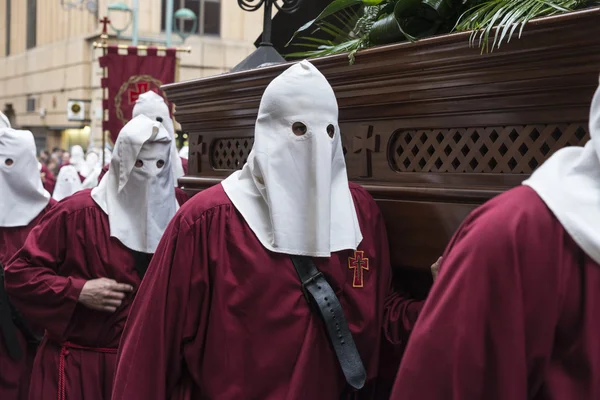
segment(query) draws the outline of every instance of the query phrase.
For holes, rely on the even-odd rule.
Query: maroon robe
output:
[[[10,262],[6,269],[6,288],[14,303],[24,315],[46,329],[46,334],[38,350],[32,373],[30,395],[31,400],[77,400],[103,400],[110,399],[116,356],[116,351],[134,294],[128,295],[115,313],[90,310],[77,302],[85,281],[103,277],[131,285],[137,290],[141,280],[135,268],[132,252],[117,239],[111,236],[108,217],[91,197],[91,189],[78,192],[58,203],[37,227],[30,234],[23,247]]]
[[[571,400],[600,399],[600,266],[582,251],[536,193],[529,187],[521,186],[495,198],[473,212],[465,221],[448,246],[436,281],[423,309],[406,350],[394,388],[393,400],[415,399],[424,400],[480,399],[491,400]]]
[[[17,335],[22,351],[22,356],[20,360],[16,361],[10,358],[3,337],[1,330],[0,333],[0,399],[13,400],[26,400],[28,396],[29,384],[33,362],[35,355],[37,346],[29,343],[19,329]],[[56,200],[50,199],[48,206],[41,211],[27,226],[17,227],[0,227],[0,263],[6,267],[9,260],[21,247],[25,241],[29,233],[40,221],[45,214],[56,204]]]
[[[102,169],[99,175],[98,180],[98,182],[99,184],[105,174],[108,172],[110,165],[111,164],[106,164]]]
[[[181,189],[176,187],[175,190],[175,196],[180,206],[187,202],[189,200],[189,196],[185,191]]]
[[[56,183],[56,178],[49,169],[48,169],[46,165],[42,164],[41,163],[41,168],[40,172],[45,175],[44,176],[42,180],[43,185],[45,190],[52,194],[54,190]]]
[[[301,291],[300,281],[288,255],[271,252],[263,247],[219,184],[191,199],[176,215],[163,237],[133,306],[122,340],[113,394],[113,400],[253,399],[270,400],[340,399],[346,388],[345,381],[321,320],[309,307]],[[368,375],[367,388],[359,398],[373,398],[375,380],[378,374],[379,353],[385,314],[396,325],[406,324],[409,331],[421,304],[396,294],[387,296],[390,287],[391,273],[387,238],[383,219],[374,201],[362,187],[350,185],[364,239],[358,249],[363,255],[362,267],[356,279],[348,264],[362,254],[350,250],[333,253],[330,258],[314,258],[315,262],[335,291],[343,308]],[[391,341],[401,341],[403,335],[390,328]]]
[[[182,166],[183,170],[186,176],[188,173],[188,159],[186,158],[181,158]]]

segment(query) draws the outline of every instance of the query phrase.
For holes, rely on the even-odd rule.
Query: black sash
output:
[[[364,386],[366,379],[366,372],[349,328],[341,305],[331,286],[316,266],[310,257],[292,255],[291,258],[302,284],[302,290],[305,297],[314,310],[318,312],[324,322],[330,340],[335,352],[341,368],[348,384],[355,389],[360,389]]]
[[[134,260],[134,266],[139,277],[142,280],[148,268],[150,262],[152,258],[152,254],[140,252],[133,250],[131,250]]]

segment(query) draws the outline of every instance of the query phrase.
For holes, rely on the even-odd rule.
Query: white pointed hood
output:
[[[110,167],[98,186],[92,190],[92,198],[108,216],[111,236],[117,238],[129,249],[146,253],[154,253],[163,233],[178,207],[173,188],[173,178],[170,168],[171,138],[162,124],[143,115],[134,118],[122,128],[115,144]],[[136,166],[136,161],[140,161],[142,165]]]
[[[11,128],[11,126],[10,122],[8,118],[5,114],[0,111],[0,128]]]
[[[82,183],[82,187],[85,189],[91,189],[97,187],[99,182],[98,183],[101,172],[101,168],[97,168],[90,172],[86,177]]]
[[[66,165],[60,169],[56,179],[56,184],[52,196],[56,201],[60,201],[65,198],[83,189],[81,181],[77,171],[73,165]]]
[[[139,115],[144,115],[153,120],[157,120],[161,122],[166,129],[172,141],[171,144],[171,162],[174,181],[174,185],[177,186],[177,180],[185,175],[181,161],[178,155],[176,146],[174,125],[169,113],[169,109],[164,99],[159,95],[152,91],[148,91],[140,95],[132,111],[132,117],[134,118]]]
[[[600,86],[594,96],[591,107],[589,125],[591,140],[583,147],[567,147],[556,152],[523,183],[536,191],[573,239],[593,261],[600,263]]]
[[[70,158],[70,165],[74,166],[78,173],[85,172],[85,154],[83,148],[79,145],[75,145],[71,147]]]
[[[348,249],[356,249],[362,239],[356,212],[349,188],[338,123],[338,108],[335,94],[324,76],[309,62],[303,61],[292,66],[272,81],[266,89],[262,98],[255,128],[255,139],[254,146],[244,167],[223,181],[224,190],[262,244],[271,251],[289,254],[328,257],[333,252]],[[305,135],[296,136],[291,127],[298,122],[303,123],[307,127]],[[333,139],[328,134],[329,125],[334,129]]]
[[[34,139],[31,132],[16,130],[9,128],[0,128],[0,227],[13,227],[26,226],[47,206],[51,196],[43,187],[39,172]]]
[[[98,183],[98,179],[102,169],[98,154],[94,151],[90,151],[86,156],[85,169],[85,174],[81,173],[86,177],[82,184],[82,188],[88,189],[96,187]]]

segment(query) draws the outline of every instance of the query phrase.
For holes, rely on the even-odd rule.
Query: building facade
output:
[[[127,12],[106,11],[111,0],[0,0],[0,108],[9,118],[15,127],[32,130],[39,149],[67,148],[77,143],[86,148],[90,145],[98,145],[102,139],[101,121],[102,117],[100,80],[103,73],[97,62],[103,51],[92,47],[93,42],[98,40],[102,27],[98,20],[107,14],[116,30],[129,26],[117,39],[115,30],[109,28],[110,43],[129,43],[127,39],[132,33],[131,14]],[[178,21],[175,26],[189,33],[195,24],[195,32],[182,43],[179,36],[172,34],[172,45],[190,47],[191,53],[180,53],[176,80],[181,81],[218,74],[229,70],[254,50],[253,43],[262,30],[262,12],[251,13],[242,11],[235,0],[174,0],[174,10],[189,8],[197,15],[197,24],[187,21]],[[166,0],[139,0],[138,27],[140,45],[160,45],[165,38]],[[87,108],[85,121],[70,121],[67,115],[68,100],[82,100]],[[132,8],[134,0],[120,1]]]

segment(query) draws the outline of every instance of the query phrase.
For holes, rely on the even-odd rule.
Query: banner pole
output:
[[[158,51],[165,51],[169,49],[169,47],[161,46],[155,46],[139,45],[136,46],[137,50],[143,50],[141,51],[147,50],[150,48],[154,48]],[[174,51],[181,53],[191,53],[192,50],[191,47],[185,47],[183,48],[175,48]],[[104,42],[99,43],[94,41],[93,46],[95,48],[101,48],[105,49],[108,48],[108,44]],[[118,47],[116,48],[125,50],[129,49],[131,46],[120,44],[115,46]]]
[[[131,106],[141,94],[149,90],[159,91],[163,82],[170,83],[179,81],[180,61],[175,53],[191,53],[191,48],[170,48],[162,46],[150,46],[144,45],[132,46],[108,43],[108,35],[106,31],[106,26],[110,21],[105,17],[100,22],[105,24],[99,41],[93,43],[93,49],[101,48],[103,55],[100,62],[102,68],[103,128],[102,145],[104,149],[108,140],[113,141],[118,133],[119,127],[126,123],[125,118],[129,117]],[[145,57],[158,57],[155,63],[147,64],[140,64],[140,60]],[[118,59],[123,55],[121,49],[126,51],[129,57],[127,62]],[[115,134],[115,137],[106,138],[111,132]],[[103,153],[102,161],[104,165],[107,161]],[[160,51],[167,53],[163,56],[156,53]],[[145,56],[140,55],[139,51],[146,52]],[[162,98],[169,104],[164,93]],[[150,89],[153,84],[157,89]],[[156,66],[164,66],[157,70]],[[126,63],[129,69],[124,68]],[[131,76],[120,76],[124,74]],[[111,78],[109,83],[109,74]]]
[[[102,167],[106,166],[106,132],[104,129],[104,123],[106,120],[106,111],[104,108],[104,100],[107,100],[107,96],[108,88],[102,87],[102,105],[102,121],[103,121],[101,129],[102,135]],[[107,55],[108,42],[107,25],[110,21],[106,16],[99,22],[103,24],[103,29],[100,37],[101,39],[101,44],[103,56]],[[103,79],[106,79],[108,75],[107,67],[104,67],[102,75]],[[94,41],[93,47],[96,48],[96,44]]]

